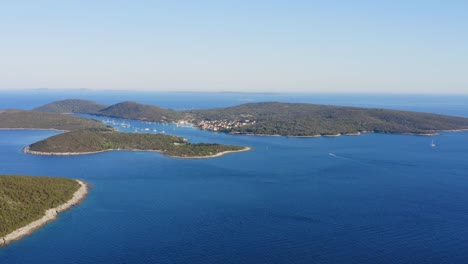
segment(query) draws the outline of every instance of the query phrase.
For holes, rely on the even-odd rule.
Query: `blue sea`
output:
[[[195,128],[89,116],[112,123],[121,131],[161,133],[174,134],[188,138],[191,142],[213,142],[250,146],[252,151],[227,155],[212,159],[176,159],[149,152],[113,152],[69,157],[35,156],[21,153],[21,147],[58,133],[50,131],[0,131],[0,174],[44,175],[82,179],[92,185],[89,196],[78,206],[59,215],[58,219],[23,239],[0,249],[0,264],[61,263],[184,263],[270,263],[360,263],[468,263],[468,132],[442,133],[436,137],[401,135],[369,134],[354,136],[307,138],[232,135],[202,131]],[[129,100],[178,109],[222,107],[248,102],[270,101],[301,102],[386,108],[431,112],[468,117],[468,96],[293,94],[191,93],[149,93],[75,91],[71,92],[25,91],[21,92],[0,92],[0,109],[11,108],[29,109],[54,100],[69,98],[82,98],[108,104]],[[437,145],[434,149],[430,145],[432,139]]]

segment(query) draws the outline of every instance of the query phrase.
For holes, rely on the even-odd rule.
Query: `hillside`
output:
[[[182,113],[174,110],[166,109],[155,106],[148,105],[136,103],[137,102],[125,101],[127,102],[118,103],[101,110],[95,114],[106,116],[140,120],[146,121],[161,122],[175,122],[184,115]]]
[[[40,177],[22,176],[0,175],[0,237],[1,237],[42,217],[47,209],[56,207],[71,199],[74,192],[78,190],[79,186],[76,180],[62,178]]]
[[[91,119],[87,119],[73,116],[53,113],[49,113],[33,111],[19,110],[0,110],[0,128],[18,128],[54,129],[71,131],[81,129],[102,129],[106,130],[111,129],[99,121]]]
[[[382,133],[411,133],[420,134],[433,133],[438,130],[468,129],[468,119],[466,118],[424,113],[404,111],[321,105],[290,103],[266,102],[268,103],[250,103],[232,107],[215,109],[191,111],[197,125],[203,129],[213,130],[234,133],[265,134],[270,135],[299,136],[328,135],[355,133],[367,131]]]
[[[35,111],[43,112],[62,113],[80,113],[93,114],[107,107],[107,105],[99,104],[91,101],[78,99],[67,99],[65,100],[57,101],[32,109]]]
[[[158,151],[165,155],[179,157],[210,157],[228,151],[241,151],[246,149],[243,147],[222,145],[220,144],[193,144],[186,142],[183,138],[175,136],[159,134],[150,134],[128,133],[106,131],[88,130],[80,130],[54,136],[30,145],[26,152],[33,154],[51,154],[58,155],[63,154],[68,155],[73,154],[99,152],[109,150],[131,150]]]

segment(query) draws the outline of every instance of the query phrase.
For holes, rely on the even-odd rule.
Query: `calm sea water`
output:
[[[215,142],[251,146],[253,151],[228,155],[214,159],[187,160],[165,157],[156,153],[116,152],[70,157],[52,157],[27,155],[20,152],[23,146],[55,134],[49,131],[0,131],[0,174],[49,175],[83,179],[93,186],[88,198],[80,205],[60,215],[58,219],[33,234],[0,250],[0,264],[41,263],[334,263],[467,263],[468,257],[468,133],[443,133],[435,138],[436,148],[429,147],[432,137],[372,134],[331,138],[302,138],[237,136],[201,131],[196,129],[117,119],[100,118],[109,122],[113,120],[120,130],[133,132],[147,129],[184,136],[195,142]],[[378,96],[347,98],[343,96],[311,96],[285,95],[286,101],[304,101],[366,106],[381,106],[468,116],[468,107],[464,101],[454,97],[414,97],[398,100],[393,97]],[[155,94],[145,102],[176,108],[204,107],[232,105],[248,99],[258,101],[279,95],[224,94],[216,95]],[[45,102],[44,98],[16,94],[17,108],[29,109]],[[99,95],[92,99],[101,102],[112,103],[123,99]],[[143,95],[132,95],[131,100],[142,101]],[[14,104],[1,99],[0,108]],[[48,94],[47,98],[60,98],[64,94]],[[125,129],[120,123],[131,125]]]

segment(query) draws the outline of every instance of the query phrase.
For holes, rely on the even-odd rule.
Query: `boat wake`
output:
[[[373,165],[367,162],[364,162],[360,160],[355,159],[343,156],[334,154],[335,153],[329,153],[328,155],[334,158],[337,158],[342,159],[356,163],[362,164],[365,165]]]

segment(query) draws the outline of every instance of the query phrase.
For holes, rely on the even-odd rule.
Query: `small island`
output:
[[[51,221],[57,219],[57,214],[70,208],[78,204],[84,199],[88,192],[87,185],[83,181],[63,178],[43,177],[11,175],[0,175],[0,246],[1,247],[30,234],[35,230]]]
[[[205,143],[193,144],[188,142],[183,138],[176,136],[159,134],[126,133],[106,130],[90,129],[86,129],[60,134],[32,144],[22,149],[26,153],[40,155],[77,155],[98,153],[108,151],[120,150],[133,151],[155,151],[171,157],[184,158],[207,158],[216,157],[230,153],[246,151],[250,149],[246,147],[234,146],[218,144],[209,144]]]

